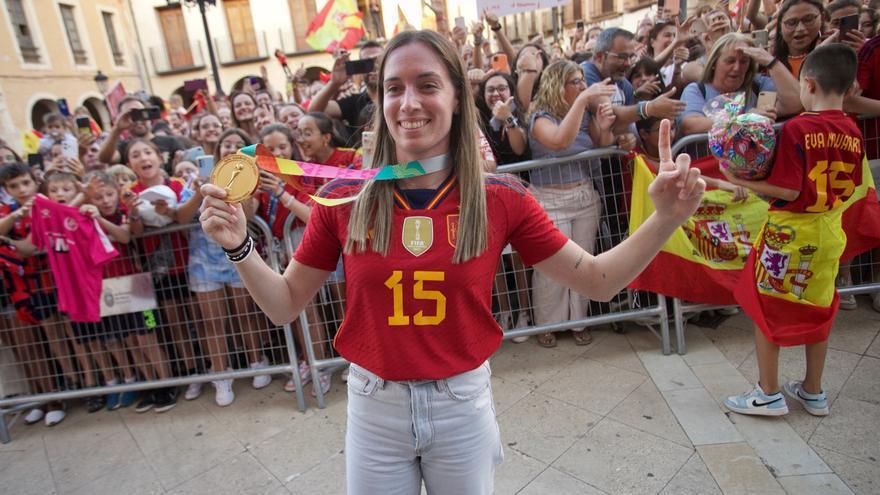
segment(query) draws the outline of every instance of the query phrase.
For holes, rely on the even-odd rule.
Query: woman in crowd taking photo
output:
[[[616,89],[606,80],[588,88],[581,69],[573,61],[559,60],[550,64],[544,72],[537,96],[532,104],[529,126],[532,155],[536,159],[563,157],[610,145],[616,142],[611,130],[615,118],[608,103],[599,104],[600,100],[609,97]],[[602,199],[594,184],[594,179],[601,185],[601,165],[599,160],[582,160],[551,167],[544,167],[530,171],[531,192],[553,221],[557,228],[588,253],[592,253],[602,211]],[[536,272],[532,281],[532,298],[535,310],[535,325],[541,325],[585,318],[587,302],[572,290],[558,283],[549,274]],[[588,329],[576,329],[573,334],[577,345],[588,345],[593,340]],[[553,332],[538,335],[538,343],[545,347],[556,347],[556,336]]]
[[[345,262],[347,315],[335,340],[335,348],[352,363],[349,377],[346,446],[346,475],[348,494],[418,493],[423,480],[428,494],[492,494],[495,468],[503,456],[491,393],[488,358],[498,347],[503,336],[490,311],[491,287],[500,252],[509,241],[536,269],[594,299],[610,299],[645,267],[673,231],[695,211],[706,185],[684,155],[673,164],[666,139],[661,172],[649,190],[657,211],[630,238],[610,251],[594,258],[558,231],[533,197],[513,178],[483,174],[475,139],[478,123],[465,68],[452,42],[431,30],[400,33],[390,41],[380,65],[375,128],[377,145],[370,166],[416,161],[434,166],[432,173],[404,179],[360,183],[339,180],[323,188],[324,197],[349,196],[362,187],[356,201],[337,207],[314,206],[302,244],[283,275],[273,271],[253,250],[242,205],[224,203],[225,190],[210,184],[203,186],[202,224],[205,232],[226,249],[253,297],[276,325],[292,321],[312,299],[343,256]]]
[[[714,45],[706,63],[700,83],[690,83],[685,89],[681,98],[686,105],[679,127],[683,135],[706,132],[712,127],[712,121],[704,112],[705,104],[721,94],[745,93],[745,110],[763,115],[775,121],[778,117],[791,115],[801,111],[798,82],[789,70],[763,48],[756,46],[750,37],[739,33],[729,33],[720,38]],[[776,105],[761,108],[757,107],[759,93],[764,91],[777,93]],[[759,68],[765,69],[770,76],[759,74]]]

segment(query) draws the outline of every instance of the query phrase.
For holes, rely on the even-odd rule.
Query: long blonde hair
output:
[[[487,246],[488,228],[484,182],[477,140],[478,132],[477,116],[471,89],[462,60],[451,42],[434,31],[404,31],[390,40],[381,59],[378,75],[379,86],[377,108],[373,116],[376,144],[371,163],[364,165],[371,168],[382,165],[397,163],[395,145],[384,117],[384,91],[382,87],[387,61],[394,50],[413,43],[421,43],[435,52],[442,61],[456,91],[458,105],[453,114],[450,133],[449,153],[460,194],[460,228],[452,262],[462,263],[483,253]],[[364,186],[352,209],[349,221],[345,252],[349,254],[368,251],[368,247],[384,256],[388,254],[393,220],[393,181],[371,181]]]
[[[565,85],[568,78],[575,73],[581,73],[580,67],[573,61],[561,59],[555,61],[548,65],[541,75],[541,81],[536,98],[530,106],[531,112],[544,111],[561,120],[565,117],[571,106],[564,98]]]

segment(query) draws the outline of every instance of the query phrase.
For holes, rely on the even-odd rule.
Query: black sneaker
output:
[[[87,410],[89,413],[93,413],[104,408],[106,401],[104,396],[92,396],[86,398],[85,403],[86,401]]]
[[[165,412],[175,407],[177,400],[176,390],[173,388],[164,388],[156,391],[155,394],[155,412],[160,413]]]
[[[147,390],[142,393],[141,399],[135,407],[135,411],[139,413],[143,413],[148,411],[153,408],[155,404],[155,400],[154,396],[155,392],[151,390]]]

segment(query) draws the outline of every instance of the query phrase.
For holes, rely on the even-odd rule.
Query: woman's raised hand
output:
[[[201,208],[202,213],[199,218],[203,230],[211,239],[227,249],[233,249],[241,245],[247,236],[247,221],[241,204],[230,204],[223,201],[227,194],[226,190],[212,184],[206,184],[201,187],[201,193],[204,198]]]
[[[695,212],[701,201],[706,187],[705,181],[701,178],[699,169],[690,167],[691,160],[689,155],[685,154],[678,155],[674,162],[671,153],[670,122],[665,119],[661,122],[659,141],[659,150],[660,158],[659,169],[656,179],[650,184],[648,192],[653,202],[658,216],[677,225],[683,224]]]
[[[605,98],[609,98],[617,92],[617,87],[612,83],[610,77],[600,82],[591,85],[577,97],[586,99],[588,104],[591,106],[596,103],[601,102],[601,99]]]

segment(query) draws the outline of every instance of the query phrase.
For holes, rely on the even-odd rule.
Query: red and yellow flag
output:
[[[365,28],[355,0],[329,0],[308,27],[306,41],[314,49],[333,53],[339,48],[349,50],[354,47],[364,34]]]
[[[683,226],[676,231],[648,267],[630,284],[631,288],[659,293],[685,300],[713,304],[735,304],[733,292],[752,247],[756,236],[767,216],[768,204],[751,193],[745,202],[733,203],[733,192],[717,189],[708,189],[695,215]],[[647,193],[648,187],[655,177],[641,156],[634,157],[629,229],[631,233],[641,225],[655,209]],[[704,175],[719,178],[717,161],[711,156],[693,162],[692,166],[700,168]]]
[[[22,131],[21,135],[24,153],[25,155],[36,154],[38,153],[40,140],[43,136],[43,134],[36,130],[30,129],[32,130]]]

